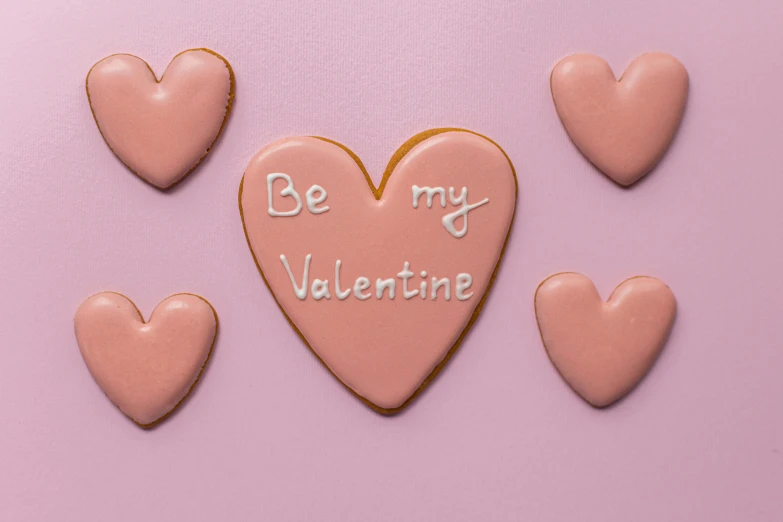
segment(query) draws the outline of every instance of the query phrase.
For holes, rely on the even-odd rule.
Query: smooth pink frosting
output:
[[[544,345],[554,365],[568,384],[589,403],[598,407],[606,406],[620,399],[633,389],[648,371],[663,348],[675,318],[676,306],[674,295],[664,283],[651,277],[635,277],[622,283],[616,288],[607,302],[602,301],[592,281],[581,274],[563,273],[550,277],[539,286],[535,298],[535,310]]]
[[[217,330],[217,317],[211,305],[201,298],[190,294],[176,294],[162,301],[152,312],[149,322],[145,323],[133,303],[122,295],[110,292],[103,292],[90,297],[80,305],[75,316],[75,332],[80,351],[91,374],[108,397],[123,413],[142,426],[152,425],[170,413],[187,395],[197,380],[209,357]]]
[[[166,188],[180,180],[204,158],[217,138],[230,109],[233,92],[233,76],[227,61],[217,54],[204,50],[189,50],[178,55],[170,64],[159,82],[147,64],[140,58],[125,54],[112,55],[95,64],[87,76],[87,93],[95,119],[100,131],[110,148],[129,169],[150,183],[160,188]]]
[[[551,89],[556,109],[571,139],[588,160],[617,183],[626,186],[632,184],[647,173],[657,164],[668,148],[677,131],[685,109],[689,83],[687,71],[677,59],[665,53],[650,53],[641,56],[632,62],[618,82],[610,67],[602,58],[587,54],[572,55],[558,63],[551,74]]]
[[[413,147],[397,164],[387,182],[380,201],[376,199],[361,168],[342,147],[314,137],[300,137],[274,142],[253,157],[244,175],[240,203],[249,243],[261,271],[280,306],[307,342],[337,378],[376,409],[387,412],[400,408],[423,384],[454,347],[479,307],[502,253],[515,210],[516,182],[512,166],[500,148],[485,138],[469,132],[451,131],[428,137]],[[315,215],[305,207],[294,217],[269,216],[267,174],[282,173],[289,174],[303,201],[310,185],[318,184],[329,194],[316,208],[330,207],[327,211]],[[423,195],[418,209],[412,206],[412,185],[454,188],[457,195],[466,186],[469,204],[488,198],[489,202],[469,212],[467,233],[459,239],[447,231],[441,219],[455,207],[442,208],[437,202],[428,209]],[[415,298],[405,299],[398,278],[395,299],[376,299],[376,278],[395,278],[407,260],[415,276],[410,280],[412,289],[423,280],[419,273],[451,279],[451,300],[446,301],[442,292],[436,300]],[[300,301],[281,260],[281,253],[289,260],[292,271],[300,285],[306,256],[312,254],[310,278],[329,279],[331,299],[315,300],[311,291]],[[361,302],[354,294],[341,301],[334,295],[335,262],[342,260],[341,288],[352,288],[361,275],[371,280],[370,298]],[[473,296],[465,300],[455,299],[455,277],[462,272],[471,274]],[[280,196],[287,183],[278,180],[272,190],[276,210],[293,210],[296,206],[291,196]],[[455,222],[458,230],[464,225],[461,218]]]

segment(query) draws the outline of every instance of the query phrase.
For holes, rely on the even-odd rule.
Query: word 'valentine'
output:
[[[364,301],[374,296],[379,300],[383,298],[385,291],[388,298],[394,300],[397,294],[397,279],[399,279],[403,298],[408,300],[418,296],[422,299],[436,300],[440,296],[447,301],[451,300],[451,281],[447,278],[432,277],[430,283],[431,291],[428,295],[428,284],[426,270],[419,273],[422,279],[417,288],[408,288],[408,281],[416,275],[410,269],[410,263],[405,261],[401,272],[397,273],[395,278],[377,278],[375,282],[375,293],[364,293],[371,288],[371,282],[369,278],[362,276],[355,279],[353,286],[342,289],[340,277],[342,261],[338,259],[335,263],[334,293],[338,300],[346,300],[352,293],[356,299]],[[301,300],[306,300],[309,290],[314,300],[331,299],[332,293],[328,279],[323,280],[317,278],[309,285],[309,274],[312,254],[307,254],[305,258],[301,284],[298,284],[286,256],[281,254],[280,259],[291,281],[296,297]],[[472,284],[472,276],[467,273],[459,273],[455,279],[455,298],[461,302],[473,296],[473,292],[464,293]]]

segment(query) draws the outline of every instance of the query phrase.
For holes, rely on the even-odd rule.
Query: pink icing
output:
[[[563,273],[550,277],[539,286],[535,298],[535,310],[543,342],[551,360],[566,382],[589,403],[597,407],[604,407],[620,399],[632,390],[648,371],[663,348],[675,318],[676,302],[671,290],[659,280],[649,277],[636,277],[623,282],[616,288],[607,302],[603,302],[591,280],[581,274]]]
[[[512,165],[498,146],[474,133],[453,130],[446,132],[432,131],[401,158],[382,187],[382,197],[377,200],[362,169],[344,148],[321,139],[303,136],[275,142],[258,153],[248,165],[240,192],[240,206],[249,244],[265,280],[281,308],[310,347],[339,380],[377,410],[388,414],[404,406],[440,367],[460,341],[461,336],[477,313],[500,260],[515,210],[516,181]],[[459,239],[449,232],[441,219],[456,209],[451,203],[442,209],[438,197],[430,209],[422,195],[418,209],[412,206],[412,186],[455,187],[456,196],[466,186],[469,204],[490,200],[468,212],[468,231]],[[451,299],[446,301],[443,291],[432,301],[429,286],[426,299],[404,297],[400,278],[396,279],[396,298],[389,299],[388,289],[379,300],[376,293],[376,278],[393,278],[404,269],[404,261],[410,266],[409,290],[433,277],[450,279]],[[291,217],[270,216],[268,205],[267,175],[271,173],[289,174],[302,201],[300,213]],[[330,299],[315,300],[311,290],[300,300],[280,257],[284,254],[299,286],[307,254],[311,254],[310,278],[329,279]],[[334,281],[336,260],[341,260],[341,290],[352,289],[358,277],[367,277],[372,285],[361,292],[372,297],[360,301],[353,292],[342,300],[337,297]],[[280,195],[287,184],[279,178],[272,187],[274,210],[288,213],[298,207],[293,197]],[[315,183],[324,189],[328,196],[313,209],[330,208],[318,214],[308,210],[305,193]],[[456,280],[459,274],[470,274],[473,284],[462,293],[464,300],[457,299]],[[458,233],[464,226],[462,217],[453,222]]]
[[[233,75],[227,60],[208,50],[188,50],[179,55],[170,63],[159,83],[150,68],[142,59],[126,54],[111,55],[94,65],[87,76],[87,94],[99,130],[111,149],[126,166],[143,179],[160,188],[167,188],[183,178],[204,158],[217,138],[228,115],[233,97]]]
[[[631,185],[647,173],[656,165],[668,148],[677,131],[685,109],[689,83],[687,71],[677,59],[665,53],[649,53],[641,56],[632,62],[618,82],[610,67],[601,57],[585,54],[570,56],[557,64],[552,73],[551,86],[555,107],[571,139],[588,160],[616,182],[624,186]]]
[[[145,323],[133,303],[122,295],[110,292],[103,292],[90,297],[80,305],[75,316],[75,332],[80,351],[91,374],[108,397],[126,415],[138,424],[147,427],[161,420],[177,407],[195,384],[210,355],[217,329],[217,317],[211,305],[201,298],[190,294],[176,294],[162,301],[152,312],[149,322]]]

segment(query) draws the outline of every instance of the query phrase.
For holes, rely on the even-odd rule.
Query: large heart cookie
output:
[[[97,125],[108,146],[131,171],[154,186],[165,189],[180,181],[201,162],[217,139],[228,117],[234,94],[234,76],[230,65],[223,57],[207,49],[192,49],[177,55],[170,64],[159,82],[149,66],[142,59],[126,54],[113,55],[103,59],[92,67],[87,77],[86,86],[89,102]]]
[[[621,186],[631,185],[651,170],[664,155],[675,135],[684,113],[689,84],[687,71],[677,59],[665,53],[649,53],[641,56],[632,62],[618,82],[609,66],[601,57],[585,54],[572,55],[558,63],[551,74],[551,90],[556,109],[571,140],[590,162]]]
[[[455,350],[478,315],[499,266],[514,214],[517,188],[513,167],[503,151],[487,138],[460,129],[436,129],[413,137],[394,155],[377,191],[355,155],[334,142],[314,137],[289,138],[267,146],[252,159],[242,180],[239,202],[248,242],[262,275],[284,313],[307,344],[339,380],[377,411],[388,414],[400,409],[435,376]]]
[[[185,398],[196,384],[210,356],[217,330],[217,316],[210,304],[202,298],[191,294],[178,294],[167,298],[157,306],[146,323],[133,303],[122,295],[104,291],[89,298],[81,304],[75,315],[75,332],[80,351],[91,374],[108,397],[124,414],[143,427],[150,427],[169,415]]]
[[[591,280],[581,274],[563,273],[552,276],[540,284],[535,297],[535,311],[544,345],[552,362],[567,383],[590,404],[597,407],[607,406],[629,393],[648,371],[663,348],[675,318],[676,302],[671,290],[659,280],[649,277],[635,277],[622,283],[616,288],[607,302],[603,302]]]

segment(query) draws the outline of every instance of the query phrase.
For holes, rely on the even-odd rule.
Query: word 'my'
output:
[[[455,196],[455,187],[449,187],[448,194],[448,199],[451,204],[455,206],[460,205],[459,210],[444,215],[441,221],[445,229],[453,236],[457,238],[461,238],[466,235],[468,228],[468,213],[472,210],[485,204],[489,203],[489,199],[485,198],[477,203],[469,204],[467,200],[468,194],[467,187],[463,187],[459,196]],[[420,187],[414,184],[412,187],[412,204],[414,209],[417,209],[422,195],[426,195],[426,207],[431,209],[436,195],[440,197],[440,206],[446,209],[446,191],[444,187]],[[458,231],[455,226],[455,221],[462,216],[463,219],[463,227]]]

